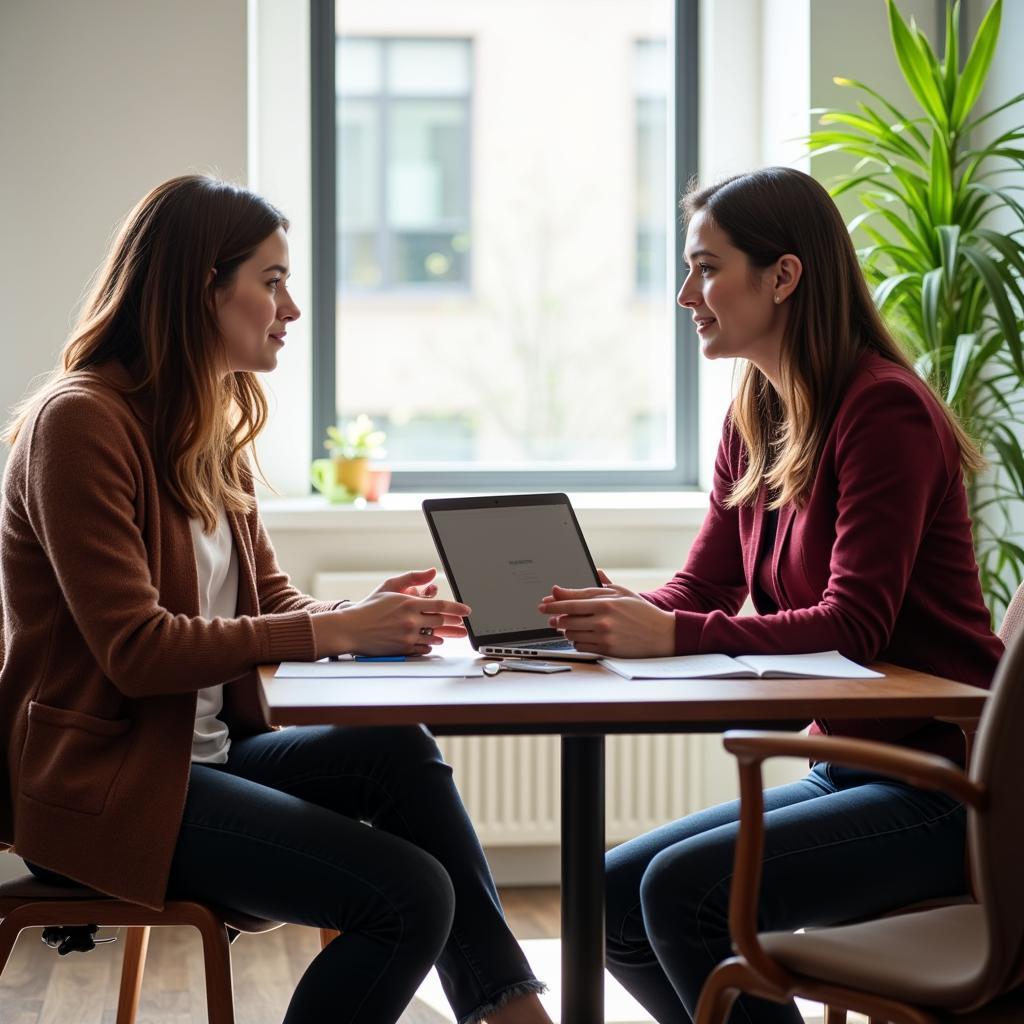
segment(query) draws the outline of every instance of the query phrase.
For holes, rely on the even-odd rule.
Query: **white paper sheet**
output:
[[[481,677],[483,661],[469,657],[460,657],[423,656],[401,661],[356,661],[348,657],[337,661],[299,662],[282,662],[275,674],[275,678],[290,679],[375,678],[416,678]]]
[[[882,674],[861,666],[835,651],[793,655],[745,655],[734,658],[720,654],[695,655],[667,658],[633,659],[603,659],[598,663],[607,669],[627,679],[671,679],[756,677],[795,678],[847,678],[852,679],[883,678]]]
[[[876,672],[858,664],[834,651],[793,655],[744,655],[735,659],[752,668],[759,677],[793,677],[857,679],[882,678],[884,674]]]
[[[665,658],[619,659],[606,658],[598,661],[603,667],[627,679],[676,679],[733,677],[754,676],[754,671],[738,663],[735,659],[719,654],[707,654]]]

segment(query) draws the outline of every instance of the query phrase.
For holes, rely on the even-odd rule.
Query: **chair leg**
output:
[[[736,958],[731,958],[718,966],[711,974],[705,984],[700,996],[696,1010],[695,1024],[725,1024],[732,1008],[743,987],[743,980],[748,974],[745,964],[740,963]]]
[[[134,1024],[139,1005],[143,975],[150,934],[150,927],[129,927],[125,929],[120,988],[116,1020],[116,1024]]]
[[[222,922],[205,922],[198,926],[202,937],[204,959],[208,1017],[208,1024],[234,1024],[232,972],[231,967],[230,945],[226,928]]]
[[[319,929],[321,945],[321,949],[325,948],[331,942],[341,934],[340,931],[332,929],[323,928]]]
[[[3,920],[0,924],[0,974],[4,969],[12,952],[23,926],[8,920]]]

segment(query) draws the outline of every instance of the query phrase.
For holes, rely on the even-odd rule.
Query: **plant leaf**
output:
[[[998,188],[979,183],[974,183],[968,187],[968,191],[976,191],[982,193],[987,197],[995,198],[1015,212],[1020,220],[1024,223],[1024,206],[1009,194],[1009,187]]]
[[[952,287],[954,281],[960,226],[956,224],[941,224],[935,228],[938,237],[940,250],[942,255],[942,265],[945,276],[947,290]]]
[[[946,400],[951,406],[956,400],[975,346],[977,335],[972,333],[958,335],[954,348]]]
[[[943,65],[946,108],[952,110],[955,104],[959,74],[958,29],[960,18],[960,0],[952,4],[947,1],[946,8],[945,50]]]
[[[836,76],[833,80],[838,86],[859,89],[877,100],[897,119],[896,123],[904,126],[920,145],[923,149],[927,149],[927,141],[917,126],[918,119],[910,118],[874,89],[864,83],[857,80]]]
[[[1011,303],[1006,291],[1006,283],[998,265],[990,256],[973,246],[967,245],[961,247],[961,253],[976,268],[984,283],[992,302],[1010,354],[1019,373],[1024,377],[1024,355],[1020,333]]]
[[[943,290],[943,272],[941,268],[934,268],[926,273],[922,279],[921,300],[921,306],[925,337],[929,347],[933,349],[939,349],[941,342],[941,328],[939,306]]]
[[[885,305],[906,282],[919,280],[920,275],[913,273],[902,273],[885,279],[875,290],[872,297],[876,306],[880,312],[884,309]]]
[[[932,137],[930,186],[929,193],[929,206],[933,223],[938,224],[949,224],[952,218],[953,196],[950,151],[943,134],[935,130]]]
[[[988,111],[983,115],[972,121],[963,128],[962,134],[966,135],[973,131],[976,127],[986,121],[1012,106],[1024,101],[1024,92],[1022,92],[994,108]]]
[[[1010,236],[984,228],[977,228],[973,234],[978,237],[983,239],[995,248],[1020,274],[1024,277],[1024,244]]]
[[[936,86],[934,77],[926,59],[919,48],[914,34],[906,24],[892,0],[886,0],[892,43],[900,68],[907,83],[916,99],[935,126],[944,131],[948,130],[949,122],[943,102],[943,98]]]
[[[978,98],[987,77],[998,39],[1002,9],[1002,0],[996,0],[983,17],[961,74],[955,102],[952,111],[950,126],[955,132],[959,132]]]

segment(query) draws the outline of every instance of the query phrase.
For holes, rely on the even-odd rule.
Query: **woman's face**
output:
[[[780,348],[786,312],[784,300],[792,290],[778,265],[763,270],[753,267],[745,253],[731,244],[727,234],[699,210],[688,225],[684,256],[688,272],[677,298],[678,305],[691,310],[704,355],[709,358],[746,358],[754,363],[773,380],[777,378]]]
[[[248,371],[270,371],[276,367],[278,351],[283,347],[287,325],[299,317],[300,311],[288,292],[288,242],[284,230],[279,228],[262,242],[250,258],[238,266],[234,280],[226,287],[216,291],[215,298],[219,328],[224,342],[229,372]]]

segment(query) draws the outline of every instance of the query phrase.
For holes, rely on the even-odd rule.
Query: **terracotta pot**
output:
[[[387,493],[390,485],[391,472],[390,468],[371,465],[369,471],[369,486],[364,496],[369,501],[374,502],[379,501],[382,496]]]

